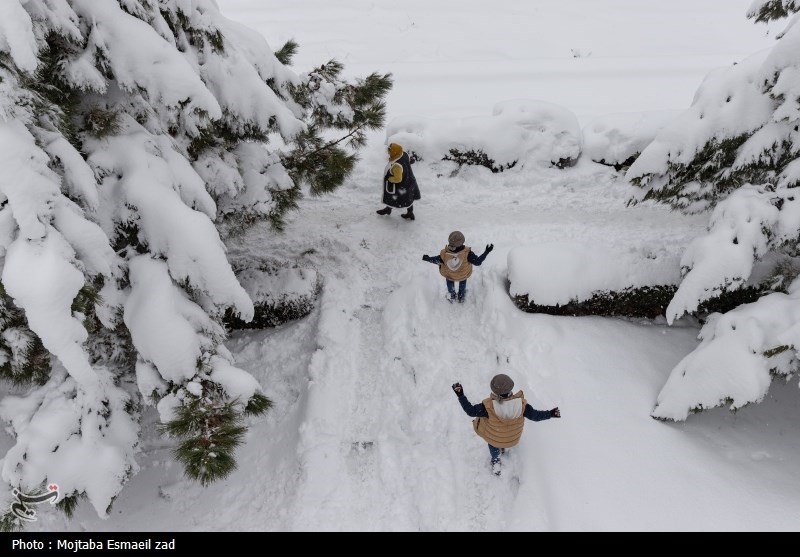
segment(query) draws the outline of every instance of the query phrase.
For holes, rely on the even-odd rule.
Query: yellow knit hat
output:
[[[400,158],[403,152],[403,149],[401,145],[394,143],[390,143],[388,147],[389,159],[394,160]]]

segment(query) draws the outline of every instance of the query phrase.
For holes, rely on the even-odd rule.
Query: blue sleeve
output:
[[[526,407],[524,413],[524,417],[530,420],[535,421],[539,421],[546,420],[551,418],[550,411],[548,410],[537,410],[533,408],[530,404],[526,404]]]
[[[440,256],[436,255],[429,258],[428,262],[434,264],[441,265],[443,262]]]
[[[463,409],[468,416],[473,417],[488,417],[488,414],[484,405],[481,403],[474,405],[472,405],[465,395],[462,394],[458,399]]]
[[[478,256],[472,251],[468,255],[468,262],[476,266],[480,266],[483,262],[489,252],[485,250],[482,255]]]

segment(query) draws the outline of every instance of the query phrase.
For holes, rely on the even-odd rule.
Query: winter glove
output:
[[[493,244],[488,244],[485,249],[485,251],[487,254],[491,252],[492,251],[494,247]]]
[[[426,255],[423,255],[422,258],[423,261],[430,261],[430,256]]]
[[[550,410],[550,417],[553,418],[559,418],[562,416],[558,407],[557,407]]]
[[[464,395],[462,386],[460,383],[456,383],[452,385],[452,388],[455,393],[458,397],[460,397]]]

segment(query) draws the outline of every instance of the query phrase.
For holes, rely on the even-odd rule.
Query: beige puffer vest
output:
[[[447,250],[447,247],[441,250],[440,257],[443,262],[439,267],[440,274],[449,280],[456,281],[460,281],[465,280],[470,277],[472,273],[473,265],[467,260],[471,249],[469,246],[465,246],[463,250],[454,253]]]
[[[506,404],[515,399],[521,399],[521,411],[519,416],[511,419],[501,419],[494,410],[494,401],[498,398],[493,394],[483,402],[489,417],[478,417],[473,420],[474,431],[489,444],[498,448],[509,448],[517,445],[521,437],[525,421],[524,412],[527,402],[521,390],[507,399],[502,404]]]

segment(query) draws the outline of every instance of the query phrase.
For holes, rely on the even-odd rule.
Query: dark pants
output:
[[[446,279],[447,288],[451,298],[456,298],[455,283],[453,280]],[[459,282],[459,287],[457,296],[459,299],[463,299],[465,295],[466,289],[467,279]]]
[[[489,444],[488,446],[491,457],[491,460],[492,464],[493,464],[500,461],[501,449],[500,449]]]

